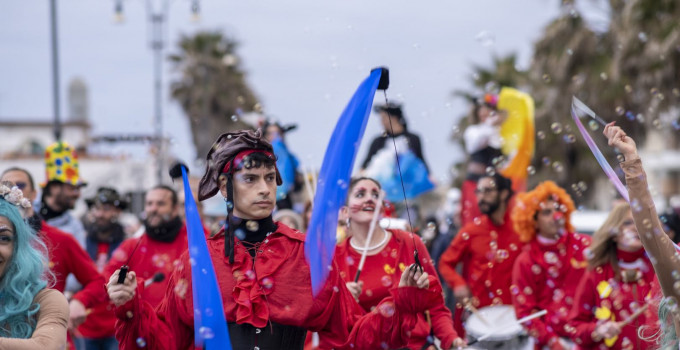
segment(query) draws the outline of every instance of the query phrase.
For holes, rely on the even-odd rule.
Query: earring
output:
[[[346,227],[349,228],[350,228],[350,220],[351,219],[347,218],[345,224],[346,222]]]

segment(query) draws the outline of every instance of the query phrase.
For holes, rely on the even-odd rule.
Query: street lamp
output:
[[[162,83],[162,63],[163,51],[165,46],[164,37],[164,25],[168,17],[169,0],[146,0],[146,8],[149,20],[152,26],[151,31],[151,40],[150,45],[154,54],[154,127],[155,141],[157,153],[157,183],[163,183],[164,173],[164,163],[166,155],[165,144],[163,136]],[[115,19],[122,21],[123,17],[123,0],[116,0],[114,11]],[[195,22],[200,18],[199,13],[199,0],[191,0],[191,6],[192,18]]]

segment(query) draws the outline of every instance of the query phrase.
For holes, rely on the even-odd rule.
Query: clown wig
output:
[[[6,218],[13,224],[15,233],[13,251],[12,256],[3,274],[0,278],[0,324],[0,337],[21,338],[30,338],[36,326],[35,318],[40,308],[38,304],[33,303],[34,296],[42,289],[46,287],[49,276],[48,264],[46,255],[47,249],[45,245],[23,219],[17,207],[0,196],[0,215]]]
[[[554,200],[559,206],[560,210],[564,213],[565,221],[565,229],[570,232],[575,231],[570,221],[570,216],[575,208],[574,203],[566,191],[551,181],[546,181],[539,184],[533,191],[517,194],[516,204],[511,214],[514,227],[522,242],[529,242],[533,240],[536,234],[536,222],[538,211],[542,209],[541,204],[548,200]]]

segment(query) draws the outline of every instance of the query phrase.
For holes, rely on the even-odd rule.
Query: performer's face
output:
[[[15,238],[15,233],[14,226],[10,220],[4,216],[0,216],[0,281],[11,261],[13,254],[13,250]]]
[[[269,168],[265,166],[248,169],[244,168],[236,172],[233,179],[234,201],[234,215],[242,219],[257,220],[268,217],[274,209],[277,183],[276,182],[276,170],[273,166]]]
[[[352,188],[347,202],[348,216],[351,222],[360,223],[370,223],[373,217],[380,195],[380,187],[372,180],[365,179],[357,182]]]
[[[621,223],[618,228],[618,232],[615,238],[616,243],[618,248],[624,251],[635,252],[642,248],[642,244],[639,238],[639,235],[635,225],[631,211],[628,211],[627,215],[626,215]]]
[[[145,197],[145,206],[144,210],[146,223],[151,227],[156,227],[175,218],[179,213],[177,204],[173,204],[172,197],[172,192],[163,188],[155,188],[149,191],[148,191]]]
[[[489,215],[493,213],[500,207],[501,201],[500,194],[493,179],[494,178],[484,177],[478,181],[476,192],[478,202],[478,206],[482,214]]]
[[[549,199],[540,203],[539,209],[536,213],[536,226],[537,234],[547,238],[555,239],[554,238],[559,238],[560,232],[564,230],[565,220],[564,212],[560,211],[560,206],[559,202]]]

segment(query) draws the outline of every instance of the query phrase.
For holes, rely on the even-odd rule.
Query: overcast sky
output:
[[[261,100],[266,112],[285,123],[296,122],[300,127],[288,136],[289,145],[302,162],[319,168],[328,139],[338,117],[354,91],[372,67],[383,65],[390,68],[389,99],[403,102],[410,129],[421,136],[426,158],[438,179],[446,179],[448,167],[457,156],[449,138],[454,119],[469,108],[464,102],[451,96],[452,90],[469,88],[473,64],[490,64],[492,55],[519,54],[521,67],[528,66],[533,43],[541,34],[543,27],[559,13],[559,1],[535,0],[414,1],[386,0],[361,1],[355,0],[275,0],[245,1],[201,0],[201,20],[197,24],[190,20],[190,0],[171,1],[166,54],[174,51],[179,34],[202,30],[220,30],[241,42],[238,53],[248,74],[248,82]],[[66,87],[73,77],[81,77],[89,87],[91,121],[94,126],[93,134],[153,131],[153,69],[145,2],[141,0],[124,1],[125,23],[113,23],[113,1],[58,0],[62,114],[66,112]],[[3,1],[0,8],[0,116],[4,119],[30,118],[48,120],[52,114],[52,107],[48,1]],[[179,106],[169,99],[167,85],[174,76],[166,62],[164,81],[165,131],[175,140],[171,151],[180,158],[190,160],[195,157],[187,122]],[[381,132],[378,118],[372,114],[357,161],[363,160],[370,139]]]

